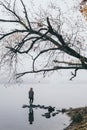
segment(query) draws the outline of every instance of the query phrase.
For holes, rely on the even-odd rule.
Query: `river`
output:
[[[84,77],[82,72],[80,73],[82,74],[75,79],[76,80],[70,81],[67,79],[60,76],[59,78],[55,76],[52,76],[48,78],[50,80],[42,80],[38,81],[30,78],[29,80],[26,80],[22,83],[11,83],[5,84],[7,85],[1,83],[0,88],[0,130],[49,130],[47,129],[54,130],[62,130],[69,124],[70,118],[68,117],[64,114],[60,113],[55,116],[50,116],[52,117],[48,119],[42,116],[43,114],[47,112],[48,111],[43,109],[37,108],[33,108],[33,112],[34,120],[31,126],[29,119],[29,108],[22,108],[22,107],[24,104],[29,105],[28,94],[29,88],[32,87],[33,87],[35,95],[34,96],[34,104],[39,105],[51,106],[55,107],[56,110],[61,110],[59,109],[65,108],[76,107],[87,106],[87,103],[85,99],[87,99],[87,83],[85,74]]]

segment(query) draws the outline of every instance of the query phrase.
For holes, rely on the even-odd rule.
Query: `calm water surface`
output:
[[[39,105],[37,104],[48,106],[55,106],[56,110],[59,109],[73,107],[87,106],[87,101],[84,99],[87,99],[87,82],[82,80],[76,80],[72,82],[68,81],[60,81],[52,83],[53,78],[49,84],[49,82],[43,83],[24,83],[19,85],[17,84],[6,85],[6,87],[1,84],[0,87],[0,130],[49,130],[47,129],[54,130],[62,130],[69,124],[69,120],[71,120],[64,114],[58,114],[55,116],[48,119],[47,119],[41,115],[48,111],[46,110],[33,108],[33,110],[34,120],[32,125],[30,125],[29,120],[29,108],[23,108],[21,107],[25,104],[27,105],[29,104],[28,97],[28,93],[29,87],[33,87],[35,94],[34,104]]]

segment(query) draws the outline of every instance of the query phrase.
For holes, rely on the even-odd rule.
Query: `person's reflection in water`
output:
[[[29,111],[29,123],[32,124],[33,124],[34,119],[34,115],[33,108],[34,107],[30,106]]]

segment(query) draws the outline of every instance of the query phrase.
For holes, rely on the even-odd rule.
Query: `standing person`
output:
[[[33,88],[30,88],[29,93],[30,104],[31,103],[33,103],[34,97],[34,93]]]

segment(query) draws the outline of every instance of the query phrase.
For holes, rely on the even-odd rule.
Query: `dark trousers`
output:
[[[33,103],[33,98],[30,98],[30,103]]]

